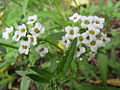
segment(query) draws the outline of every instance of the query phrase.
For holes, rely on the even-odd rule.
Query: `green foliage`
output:
[[[107,81],[109,78],[111,72],[115,74],[117,78],[120,78],[120,60],[116,52],[117,49],[120,48],[120,41],[119,30],[112,30],[110,27],[110,21],[113,20],[120,19],[120,12],[119,14],[120,8],[120,1],[114,0],[108,0],[108,2],[104,3],[104,0],[99,0],[99,1],[98,5],[96,5],[92,2],[84,7],[85,6],[80,6],[75,8],[70,6],[70,3],[65,3],[64,0],[3,0],[1,1],[0,2],[0,13],[2,12],[4,13],[2,17],[0,15],[0,21],[2,21],[2,25],[0,25],[0,70],[2,70],[5,66],[9,66],[6,69],[1,72],[0,73],[0,89],[8,85],[10,90],[12,88],[11,84],[20,75],[21,82],[20,86],[20,90],[28,90],[31,81],[35,81],[34,82],[39,90],[63,90],[64,85],[65,86],[69,86],[70,90],[119,90],[120,88],[112,87],[111,87],[107,85]],[[73,12],[77,12],[81,14],[82,15],[97,15],[101,17],[105,17],[106,21],[105,33],[106,32],[107,32],[112,35],[111,41],[103,48],[104,50],[99,49],[98,52],[97,58],[95,58],[97,62],[94,63],[97,65],[92,65],[89,60],[88,62],[86,57],[82,56],[84,60],[80,61],[80,60],[75,58],[74,56],[76,47],[77,40],[76,39],[72,42],[71,46],[67,51],[63,50],[57,45],[59,40],[61,40],[61,37],[65,34],[63,31],[64,27],[68,25],[68,24],[72,24],[73,25],[70,21],[69,23],[67,18],[73,14]],[[39,19],[41,22],[46,28],[46,33],[49,33],[45,35],[44,35],[38,40],[40,44],[44,44],[49,47],[49,48],[51,52],[44,58],[39,58],[39,56],[35,53],[31,53],[27,56],[23,55],[19,55],[17,52],[18,46],[15,42],[9,41],[11,40],[6,41],[2,39],[2,35],[3,29],[2,27],[8,27],[12,25],[15,25],[16,27],[23,22],[26,21],[28,16],[30,15],[34,15],[34,14],[38,15]],[[102,80],[102,85],[98,85],[88,84],[89,80],[93,79],[100,80]],[[15,74],[15,72],[11,74],[12,73],[9,74],[11,66],[12,67],[19,67]],[[34,52],[33,47],[30,52]],[[37,62],[41,65],[36,65],[36,61]],[[57,47],[54,49],[52,48]],[[45,62],[43,61],[46,60]],[[110,72],[109,70],[110,67]]]
[[[60,70],[60,71],[57,72],[63,72],[65,75],[66,71],[67,73],[69,69],[73,60],[74,60],[74,55],[76,48],[77,39],[76,39],[72,41],[74,42],[71,43],[71,48],[70,46],[69,50],[66,51],[65,54],[62,59],[60,63],[60,68],[59,66]]]
[[[98,66],[100,73],[101,78],[104,84],[107,85],[108,71],[108,66],[107,68],[108,62],[108,60],[106,54],[102,54],[105,52],[103,50],[103,53],[98,54]]]

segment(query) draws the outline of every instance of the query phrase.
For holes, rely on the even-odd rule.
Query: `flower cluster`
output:
[[[69,20],[73,21],[75,26],[71,26],[69,25],[65,27],[65,32],[66,32],[65,36],[62,37],[62,44],[65,48],[69,48],[70,44],[71,46],[71,41],[75,38],[77,38],[76,53],[76,57],[80,57],[83,54],[87,55],[88,53],[92,54],[90,53],[97,53],[97,49],[100,47],[104,47],[110,40],[111,39],[107,37],[107,35],[102,32],[101,29],[103,29],[104,25],[104,23],[105,19],[103,18],[101,18],[97,16],[84,16],[80,15],[77,13],[73,14],[75,15],[69,17]],[[88,50],[90,51],[87,51]]]
[[[38,44],[37,41],[38,37],[39,37],[45,32],[45,28],[38,22],[37,21],[37,16],[35,15],[31,16],[29,16],[28,19],[27,23],[25,24],[18,25],[16,29],[15,27],[15,31],[14,28],[11,26],[10,28],[6,28],[5,31],[4,33],[3,31],[3,37],[5,40],[9,39],[10,34],[13,34],[12,39],[13,40],[19,42],[20,42],[20,46],[18,50],[19,53],[22,54],[28,55],[29,51],[30,51],[30,47],[32,46],[36,46]],[[48,54],[48,49],[45,47],[41,45],[40,45],[34,50],[37,52],[43,57],[47,52]]]

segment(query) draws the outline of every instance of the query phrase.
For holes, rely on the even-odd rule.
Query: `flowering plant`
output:
[[[11,34],[13,35],[12,40],[13,40],[20,43],[20,45],[18,51],[21,55],[22,54],[28,55],[29,53],[29,51],[30,47],[35,46],[37,46],[38,42],[38,37],[39,37],[44,33],[45,29],[38,21],[37,23],[37,16],[35,15],[31,16],[30,17],[29,15],[28,20],[26,24],[18,25],[17,28],[13,28],[12,25],[10,28],[6,28],[5,31],[4,33],[3,31],[3,37],[5,40],[9,39],[10,34]],[[39,53],[41,57],[42,56],[43,57],[47,52],[48,54],[48,49],[45,47],[41,45],[38,45],[40,46],[36,47],[35,51]]]
[[[102,31],[104,24],[105,19],[97,16],[84,16],[80,15],[77,13],[73,14],[75,15],[69,17],[70,23],[69,25],[65,27],[63,37],[61,34],[61,38],[62,40],[57,45],[48,40],[41,39],[42,35],[45,34],[45,27],[42,25],[37,21],[37,15],[29,16],[28,19],[27,23],[19,25],[16,27],[15,27],[6,28],[4,33],[3,31],[3,37],[6,41],[7,40],[11,37],[13,37],[11,39],[19,44],[19,48],[17,48],[19,53],[25,55],[29,56],[29,53],[33,51],[30,49],[34,49],[41,57],[45,57],[49,50],[42,44],[38,42],[42,40],[43,40],[51,44],[61,50],[61,56],[54,61],[55,57],[52,52],[51,57],[49,58],[53,60],[51,62],[47,62],[51,64],[52,69],[51,69],[49,64],[48,67],[40,66],[43,68],[40,68],[34,67],[34,64],[30,65],[29,69],[26,70],[26,72],[20,71],[16,72],[19,74],[24,77],[25,76],[29,77],[30,78],[36,82],[44,84],[47,88],[51,86],[54,90],[56,90],[55,88],[59,87],[62,84],[67,82],[63,80],[65,79],[65,77],[70,75],[72,74],[72,79],[77,72],[77,63],[78,65],[80,61],[84,61],[85,56],[86,57],[88,61],[92,59],[90,58],[94,58],[97,53],[97,52],[100,47],[104,47],[110,40],[111,39],[107,37],[107,34],[104,34]],[[47,71],[50,69],[52,71]],[[71,73],[71,70],[72,71],[74,72]],[[72,24],[71,22],[72,20]]]

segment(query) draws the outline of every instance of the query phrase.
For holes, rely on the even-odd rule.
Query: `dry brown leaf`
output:
[[[110,85],[116,86],[120,86],[120,79],[110,79],[106,81],[108,82],[107,83]]]
[[[108,81],[107,79],[107,84],[114,86],[120,86],[120,79],[109,79]],[[96,84],[101,84],[103,82],[100,80],[90,80],[89,83]]]
[[[86,5],[90,3],[90,0],[72,0],[71,5],[71,6],[76,7],[82,5]]]
[[[100,80],[90,80],[89,82],[93,84],[99,84],[103,82]]]

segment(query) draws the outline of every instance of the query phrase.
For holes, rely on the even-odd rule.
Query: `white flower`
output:
[[[90,35],[94,35],[92,36],[96,35],[95,36],[99,34],[100,32],[101,31],[93,26],[91,26],[87,28],[89,29],[85,32],[89,34]]]
[[[75,15],[69,17],[69,19],[73,21],[75,23],[79,21],[81,17],[82,16],[78,15],[78,13],[73,14]]]
[[[79,28],[77,27],[72,27],[69,26],[65,27],[65,31],[68,33],[64,36],[71,38],[70,39],[74,38],[72,39],[76,38],[79,32]]]
[[[9,39],[9,32],[10,34],[13,30],[13,27],[12,26],[9,28],[5,28],[5,32],[3,32],[2,36],[5,40]]]
[[[87,33],[81,33],[83,34],[78,34],[77,38],[78,40],[77,41],[77,45],[80,45],[81,43],[86,44],[88,44],[88,40],[86,39],[88,35]]]
[[[88,61],[89,61],[93,58],[95,57],[96,53],[97,52],[90,52],[86,55],[88,56]]]
[[[87,16],[89,17],[83,16],[81,18],[82,23],[81,24],[82,28],[86,28],[90,26],[91,26],[91,25],[93,21],[93,16]]]
[[[27,41],[20,41],[20,46],[18,50],[19,53],[22,54],[28,55],[29,50],[30,46],[30,43]]]
[[[32,35],[27,35],[28,39],[28,42],[29,40],[30,44],[35,45],[37,44],[37,40],[36,36]]]
[[[14,33],[14,37],[13,35],[12,40],[17,41],[19,41],[21,37],[21,33],[20,35],[19,31],[17,31]]]
[[[107,44],[109,41],[110,43],[110,39],[111,38],[107,37],[107,34],[101,33],[102,35],[101,40],[103,41],[103,45],[104,47],[106,43]]]
[[[70,40],[66,37],[63,36],[62,38],[62,42],[61,42],[63,46],[65,46],[67,49],[70,45]]]
[[[103,24],[105,20],[104,18],[99,18],[98,16],[94,16],[94,23],[93,23],[95,27],[102,29],[103,28]]]
[[[5,28],[5,31],[9,33],[11,33],[13,30],[13,26],[9,27],[11,28]]]
[[[99,47],[103,45],[103,44],[102,40],[97,40],[95,36],[93,36],[90,40],[88,45],[90,48],[92,52],[96,52],[98,48]]]
[[[29,15],[27,24],[34,24],[35,23],[37,19],[37,15],[32,15],[34,16],[30,16]]]
[[[76,57],[80,57],[82,54],[86,52],[86,50],[83,46],[82,48],[80,44],[78,47],[77,45],[76,52]]]
[[[37,37],[44,33],[45,28],[39,23],[37,22],[34,27],[30,29],[30,33],[35,36]]]
[[[7,32],[3,32],[2,36],[5,40],[9,39],[9,33]]]
[[[44,57],[48,52],[48,48],[45,47],[41,45],[39,45],[35,50],[36,52],[40,54],[41,57]]]
[[[18,30],[21,36],[26,36],[26,32],[27,32],[25,24],[20,25],[18,26]]]

